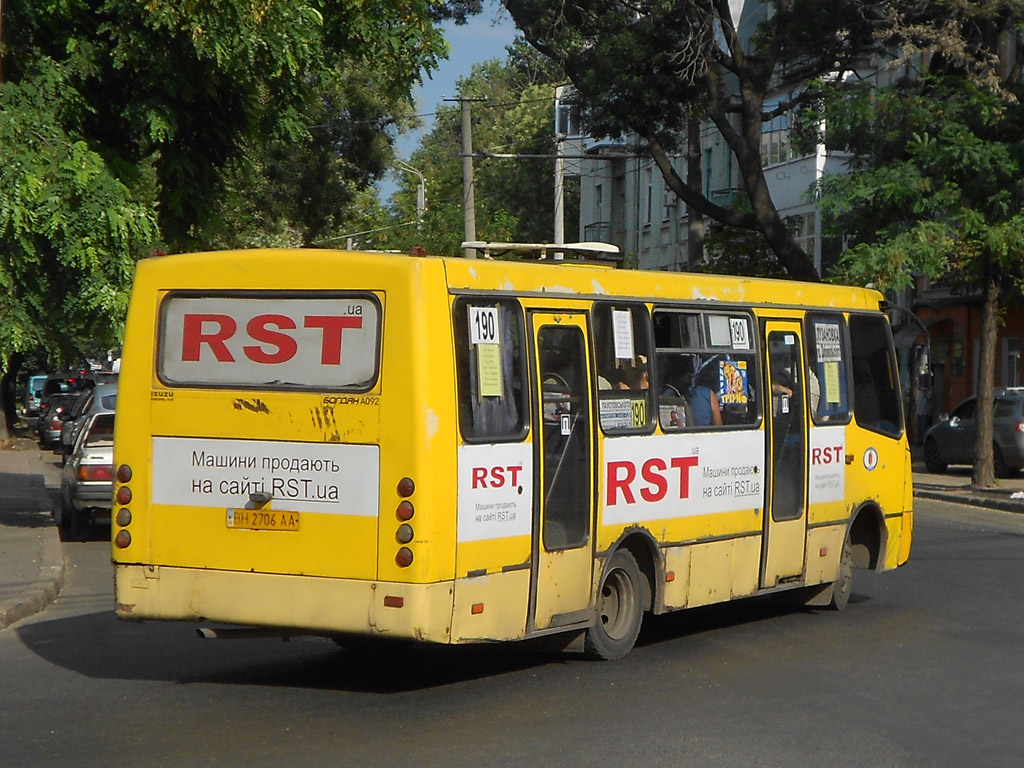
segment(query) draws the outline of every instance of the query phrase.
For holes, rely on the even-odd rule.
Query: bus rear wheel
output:
[[[852,588],[853,574],[853,553],[849,535],[846,535],[842,551],[839,571],[836,579],[833,583],[832,595],[829,607],[837,611],[843,610],[848,603]]]
[[[607,660],[611,660],[623,657],[632,649],[639,634],[643,616],[642,575],[635,559],[630,552],[620,549],[612,555],[602,579],[596,602],[594,623],[586,632],[585,651],[592,657]]]

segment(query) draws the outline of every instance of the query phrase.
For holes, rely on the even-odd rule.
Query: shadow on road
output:
[[[174,682],[184,684],[252,685],[354,692],[397,694],[447,686],[553,665],[591,663],[579,654],[552,652],[549,647],[528,642],[454,647],[394,642],[361,642],[351,647],[340,647],[327,638],[199,640],[195,632],[200,623],[122,623],[114,616],[112,595],[111,610],[33,623],[16,629],[25,646],[52,663],[90,677]],[[762,597],[655,617],[648,616],[634,654],[642,654],[645,648],[745,625],[808,612],[789,601]],[[854,594],[850,602],[862,602],[871,598]]]

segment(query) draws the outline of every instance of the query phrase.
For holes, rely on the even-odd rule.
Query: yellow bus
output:
[[[123,620],[198,620],[225,625],[223,631],[322,635],[343,641],[371,636],[450,644],[522,640],[557,634],[556,642],[601,658],[618,658],[632,649],[644,616],[786,590],[808,604],[845,606],[854,568],[893,570],[909,558],[913,526],[911,468],[891,333],[881,294],[871,290],[784,281],[626,270],[592,262],[458,259],[307,249],[270,249],[154,257],[139,263],[129,310],[120,378],[112,539],[117,613]]]

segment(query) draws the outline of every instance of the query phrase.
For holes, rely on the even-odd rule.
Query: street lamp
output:
[[[421,172],[401,160],[396,160],[396,165],[398,169],[417,175],[418,181],[416,210],[418,223],[421,225],[426,208],[425,176]]]

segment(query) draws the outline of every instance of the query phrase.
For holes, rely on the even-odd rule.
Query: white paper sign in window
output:
[[[620,360],[632,360],[634,356],[634,345],[632,316],[629,310],[611,310],[612,317],[615,357]]]

